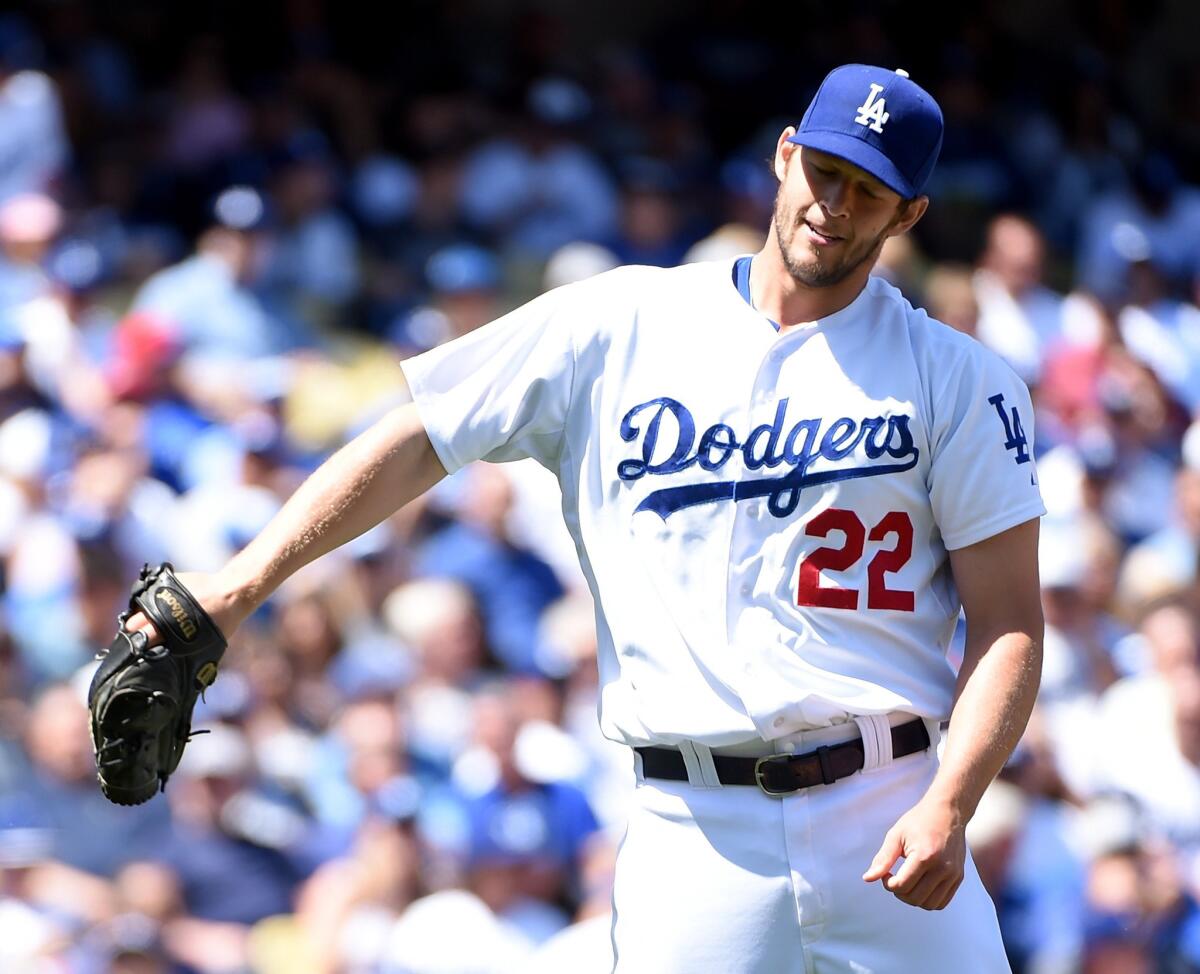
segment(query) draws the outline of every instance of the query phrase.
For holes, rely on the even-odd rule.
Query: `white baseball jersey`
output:
[[[894,287],[875,277],[846,309],[781,334],[740,296],[728,260],[669,269],[625,267],[551,291],[479,330],[403,363],[411,391],[436,452],[450,473],[475,460],[503,461],[531,456],[559,475],[565,515],[597,606],[602,729],[609,738],[634,745],[694,740],[711,747],[786,735],[858,715],[901,710],[941,720],[950,714],[955,676],[945,657],[961,605],[948,568],[947,550],[967,546],[1044,513],[1032,459],[1032,411],[1026,387],[993,352],[913,308]]]

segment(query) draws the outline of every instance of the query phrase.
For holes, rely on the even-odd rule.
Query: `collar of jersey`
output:
[[[743,255],[735,259],[732,268],[732,283],[747,307],[758,314],[762,320],[769,322],[776,332],[780,331],[780,324],[758,311],[753,302],[750,290],[750,269],[754,255]],[[853,311],[861,302],[865,301],[867,293],[871,288],[873,277],[869,277],[863,288],[847,306],[817,320],[800,326],[800,330],[807,331],[828,326],[847,319],[852,315]]]
[[[734,264],[733,271],[734,284],[741,296],[751,309],[758,310],[755,306],[750,288],[750,271],[753,258],[750,254],[737,258]],[[764,315],[764,317],[772,326],[777,333],[780,329],[780,324],[774,320]]]

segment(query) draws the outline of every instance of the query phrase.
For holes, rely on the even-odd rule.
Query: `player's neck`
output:
[[[834,285],[823,287],[808,287],[797,281],[786,268],[773,235],[769,235],[766,245],[752,260],[749,285],[754,307],[762,314],[779,323],[781,332],[793,326],[815,321],[833,314],[848,306],[860,293],[867,282],[873,262],[865,262],[845,279]]]

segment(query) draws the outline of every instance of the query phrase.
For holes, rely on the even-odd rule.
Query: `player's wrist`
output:
[[[963,829],[974,813],[978,798],[973,800],[968,790],[957,783],[935,780],[922,800],[922,804],[929,808],[934,809],[950,828]]]
[[[255,611],[269,595],[261,576],[246,566],[236,557],[214,576],[212,599],[217,612],[238,624]]]

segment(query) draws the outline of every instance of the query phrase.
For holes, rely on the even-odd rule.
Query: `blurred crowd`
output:
[[[931,34],[896,5],[797,6],[798,23],[763,23],[756,5],[640,4],[636,39],[529,8],[461,2],[424,6],[406,35],[386,36],[317,0],[293,0],[236,21],[229,6],[39,3],[0,17],[0,970],[17,974],[493,974],[608,971],[611,873],[633,775],[629,752],[598,735],[593,611],[550,475],[532,462],[472,466],[294,578],[244,626],[196,717],[204,730],[163,795],[136,809],[111,807],[96,789],[84,700],[96,648],[107,644],[138,566],[165,559],[186,570],[214,570],[260,529],[321,458],[407,396],[398,361],[475,328],[537,292],[626,263],[668,265],[756,251],[770,218],[775,183],[765,160],[829,67],[851,59],[905,67],[940,98],[949,127],[929,215],[910,236],[888,242],[877,270],[935,316],[997,350],[1033,389],[1039,479],[1047,506],[1040,562],[1047,626],[1042,690],[1029,732],[982,804],[969,836],[1017,974],[1178,974],[1200,971],[1200,195],[1199,70],[1180,6],[1110,2],[1075,20],[1066,5],[994,5]]]

